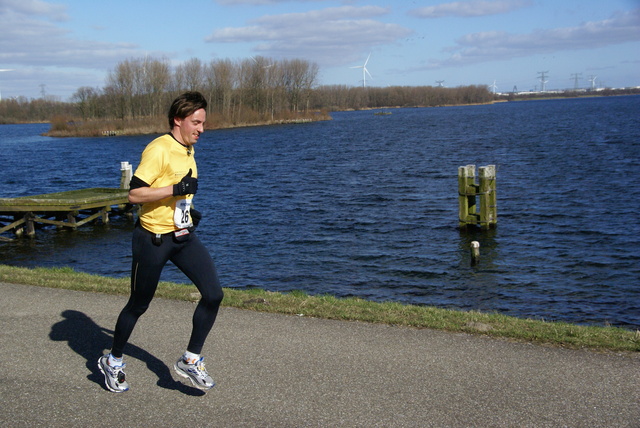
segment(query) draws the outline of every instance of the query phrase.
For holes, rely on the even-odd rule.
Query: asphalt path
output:
[[[640,427],[640,359],[638,355],[603,353],[524,344],[478,336],[419,329],[279,315],[223,308],[203,352],[208,371],[218,384],[206,394],[173,373],[173,364],[185,349],[195,303],[156,299],[135,329],[125,353],[127,379],[132,389],[117,395],[106,390],[96,363],[100,355],[110,347],[113,325],[127,297],[0,283],[0,427],[78,427],[111,426],[134,427],[476,427]]]

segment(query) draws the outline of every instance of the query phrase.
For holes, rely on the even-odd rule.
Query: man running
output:
[[[142,154],[140,163],[130,183],[129,202],[141,205],[139,219],[133,232],[132,251],[131,292],[129,300],[117,319],[111,351],[98,359],[98,366],[104,375],[106,388],[113,392],[126,392],[129,388],[124,371],[123,351],[140,316],[147,310],[156,290],[163,268],[169,260],[191,280],[202,296],[194,312],[191,336],[184,353],[173,366],[180,376],[190,379],[197,388],[208,390],[215,385],[205,368],[204,361],[200,354],[205,341],[215,321],[223,295],[212,258],[194,230],[201,216],[192,206],[192,200],[198,189],[198,174],[194,154],[194,146],[205,128],[207,101],[199,92],[186,92],[174,100],[168,114],[170,132],[157,138],[147,145]]]

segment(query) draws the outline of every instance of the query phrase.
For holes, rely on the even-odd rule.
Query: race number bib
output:
[[[193,226],[191,218],[190,211],[192,200],[190,199],[182,199],[177,201],[176,206],[174,213],[174,223],[177,228],[181,229]]]

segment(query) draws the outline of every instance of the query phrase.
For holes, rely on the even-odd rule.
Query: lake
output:
[[[199,170],[199,190],[194,202],[204,216],[198,232],[215,259],[223,287],[257,287],[273,291],[303,290],[311,294],[328,294],[467,310],[493,311],[519,317],[640,328],[640,188],[640,96],[629,96],[501,103],[492,105],[390,110],[391,115],[376,115],[371,111],[332,113],[333,121],[207,131],[195,147]],[[137,166],[141,152],[153,136],[54,139],[40,136],[49,125],[0,125],[1,197],[12,197],[90,187],[119,187],[121,160]],[[80,271],[118,277],[129,276],[131,222],[116,218],[109,226],[87,225],[74,232],[40,229],[35,238],[0,243],[0,263],[18,266],[68,266]],[[468,164],[497,166],[498,227],[490,231],[458,231],[457,168]],[[472,267],[468,247],[474,239],[482,245],[480,263]],[[162,280],[188,281],[174,266],[166,267]]]

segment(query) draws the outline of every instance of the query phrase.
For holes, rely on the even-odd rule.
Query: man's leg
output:
[[[219,282],[214,264],[208,251],[194,233],[178,254],[171,259],[189,278],[196,285],[202,296],[193,315],[193,323],[192,332],[187,350],[174,365],[176,372],[181,376],[189,379],[197,387],[203,390],[211,389],[215,384],[205,368],[203,358],[200,354],[206,339],[216,319],[220,304],[223,298],[223,292]]]
[[[140,316],[147,310],[156,290],[162,270],[168,260],[174,244],[171,239],[166,237],[160,246],[154,245],[151,239],[151,234],[140,227],[136,227],[133,232],[132,249],[131,294],[128,302],[119,315],[115,328],[113,346],[110,354],[117,358],[121,358],[126,344]]]
[[[216,319],[223,296],[223,291],[219,281],[214,263],[207,249],[201,242],[195,233],[194,233],[181,251],[171,258],[172,262],[192,281],[199,291],[202,297],[197,306],[193,315],[193,327],[187,351],[197,354],[201,353],[204,343]]]

